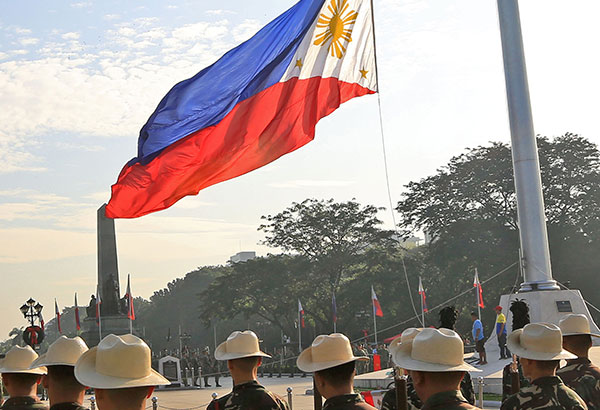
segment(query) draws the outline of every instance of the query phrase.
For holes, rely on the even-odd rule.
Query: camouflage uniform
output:
[[[512,377],[510,367],[511,369],[511,363],[503,368],[502,383],[502,401],[504,402],[508,397],[512,395]],[[529,381],[525,378],[523,374],[521,365],[519,363],[517,367],[519,375],[520,383],[519,387],[521,388],[530,386]]]
[[[417,410],[421,408],[423,404],[416,392],[413,385],[412,380],[409,375],[407,379],[407,410]],[[396,410],[396,389],[397,388],[393,387],[384,394],[382,401],[381,410]]]
[[[478,408],[470,404],[461,393],[460,391],[455,390],[453,391],[449,391],[437,393],[431,396],[425,403],[422,408],[422,410],[427,410],[440,409],[446,410],[469,409],[478,409]]]
[[[366,403],[362,398],[360,394],[347,394],[343,395],[332,397],[326,400],[323,406],[322,410],[376,410],[376,408]]]
[[[10,398],[6,400],[0,409],[5,410],[48,410],[48,406],[40,402],[35,398],[27,396],[28,397],[20,397]]]
[[[234,386],[232,392],[222,397],[215,399],[208,405],[207,410],[289,410],[287,403],[272,393],[268,391],[256,381],[252,381]]]
[[[461,384],[461,393],[468,403],[473,404],[475,403],[475,395],[472,380],[469,373],[466,371]],[[413,386],[412,379],[408,376],[407,385],[408,410],[417,410],[423,407],[423,403],[418,396]],[[396,410],[396,391],[395,387],[386,392],[383,397],[381,410]]]
[[[558,370],[557,374],[567,386],[574,390],[586,403],[589,410],[600,410],[600,368],[591,363],[590,359],[584,358],[580,358],[572,360],[567,360],[566,366]]]
[[[218,362],[210,357],[208,353],[204,352],[200,358],[200,363],[202,376],[204,379],[204,387],[210,387],[212,386],[208,383],[209,375],[210,374],[214,375],[216,387],[220,387],[219,382],[220,375],[219,372],[219,366]]]
[[[522,409],[564,409],[583,410],[587,409],[585,402],[571,389],[564,384],[558,376],[548,376],[546,377],[541,377],[533,381],[530,386],[521,388],[519,392],[511,396],[501,404],[501,410]]]

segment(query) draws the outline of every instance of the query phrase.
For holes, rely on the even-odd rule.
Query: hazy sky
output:
[[[55,1],[0,1],[0,340],[12,327],[24,325],[18,307],[31,296],[45,304],[46,321],[53,316],[53,298],[62,306],[73,305],[73,293],[78,291],[81,304],[87,303],[96,283],[95,211],[106,200],[122,166],[135,155],[138,131],[166,92],[177,82],[194,74],[291,6],[295,0]],[[493,0],[375,0],[376,27],[382,106],[393,198],[396,203],[405,183],[429,175],[463,149],[496,140],[509,141],[509,134],[496,4]],[[310,197],[344,200],[355,198],[362,202],[388,207],[377,108],[377,95],[352,100],[319,124],[314,142],[255,172],[209,188],[174,205],[171,209],[137,219],[116,221],[121,279],[132,274],[134,294],[147,297],[170,281],[199,266],[222,263],[239,250],[256,250],[260,255],[269,252],[256,229],[262,215],[278,212],[293,202]],[[596,0],[525,0],[520,3],[536,133],[554,136],[571,130],[600,143],[598,110],[600,55],[598,51],[600,3]],[[380,214],[390,228],[390,213]]]

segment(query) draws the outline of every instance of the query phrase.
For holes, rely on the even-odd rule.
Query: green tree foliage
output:
[[[471,279],[474,268],[479,267],[482,278],[517,260],[519,244],[517,225],[516,204],[510,147],[502,143],[493,143],[489,146],[474,148],[452,159],[434,175],[409,184],[396,209],[400,215],[400,227],[407,234],[418,230],[426,232],[433,238],[428,250],[430,260],[444,273],[442,277],[455,276],[462,286]],[[562,282],[569,281],[582,288],[593,280],[600,267],[598,252],[600,236],[600,154],[597,147],[587,139],[574,134],[566,134],[552,139],[538,136],[538,144],[554,277]],[[506,277],[487,295],[490,303],[511,288],[510,277]],[[595,303],[600,301],[596,293],[589,296]],[[447,282],[451,288],[457,282]]]

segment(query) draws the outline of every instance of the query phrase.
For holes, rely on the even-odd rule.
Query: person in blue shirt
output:
[[[477,314],[474,310],[471,314],[473,324],[472,333],[476,348],[479,355],[479,360],[476,364],[480,365],[484,365],[488,363],[487,361],[485,348],[484,346],[485,340],[484,335],[484,331],[482,323],[479,319]]]

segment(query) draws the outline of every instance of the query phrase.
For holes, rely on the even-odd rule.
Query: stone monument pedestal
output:
[[[584,314],[589,320],[592,333],[596,333],[600,334],[600,331],[589,311],[581,293],[579,290],[548,290],[544,291],[534,291],[505,295],[501,296],[499,305],[503,308],[503,312],[507,318],[507,329],[509,334],[512,329],[512,314],[509,309],[512,302],[517,299],[525,301],[529,307],[529,312],[531,323],[538,322],[548,322],[558,325],[559,321],[565,316],[572,313]],[[485,345],[486,351],[499,352],[495,329]],[[595,346],[600,345],[600,338],[591,338]],[[488,354],[488,360],[492,357]]]
[[[110,334],[120,335],[129,334],[130,332],[130,321],[128,317],[123,315],[113,315],[109,316],[105,316],[101,317],[102,333],[103,338]],[[99,328],[95,317],[88,317],[83,320],[83,332],[81,336],[85,341],[89,347],[97,346],[100,340]],[[133,335],[139,336],[136,332],[135,326],[133,329]]]

